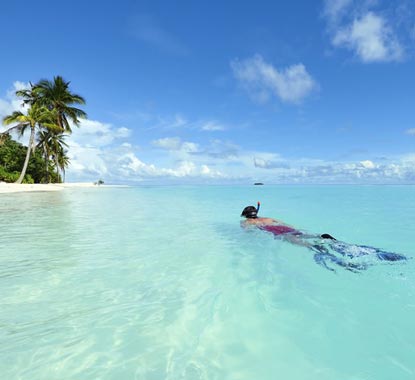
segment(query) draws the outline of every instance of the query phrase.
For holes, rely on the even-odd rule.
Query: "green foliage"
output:
[[[20,172],[13,171],[15,172],[8,172],[3,168],[5,167],[0,166],[0,181],[11,183],[15,182],[19,177],[20,173]]]
[[[23,165],[26,153],[26,148],[21,144],[11,139],[10,135],[8,134],[4,136],[0,145],[0,166],[2,166],[5,171],[11,173],[15,171],[20,172]]]
[[[72,93],[69,87],[70,83],[69,81],[65,81],[61,76],[55,76],[52,81],[45,79],[40,80],[39,82],[32,87],[32,92],[29,96],[25,93],[20,94],[26,99],[24,100],[32,104],[38,104],[54,110],[56,114],[56,123],[59,125],[61,132],[71,133],[69,121],[70,120],[77,126],[79,126],[80,118],[86,118],[87,116],[83,110],[72,106],[77,104],[84,105],[86,100],[80,95]]]
[[[26,156],[27,148],[18,142],[14,141],[9,135],[5,135],[0,144],[0,181],[9,182],[15,182],[18,178]],[[26,183],[40,183],[45,182],[45,165],[40,150],[36,150],[34,154],[31,155],[26,173],[23,182]],[[52,173],[51,178],[52,182],[60,182],[58,176],[54,173]]]

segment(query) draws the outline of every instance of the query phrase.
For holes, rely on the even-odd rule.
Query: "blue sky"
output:
[[[110,1],[90,2],[76,0],[69,3],[38,0],[2,3],[2,21],[0,27],[3,44],[0,75],[0,114],[1,118],[21,106],[13,91],[41,79],[61,75],[71,82],[72,90],[87,98],[85,109],[89,117],[69,138],[71,164],[67,171],[67,181],[89,181],[101,178],[107,182],[196,183],[250,183],[255,180],[270,183],[415,183],[415,1],[337,0],[276,2],[272,1],[205,1]]]

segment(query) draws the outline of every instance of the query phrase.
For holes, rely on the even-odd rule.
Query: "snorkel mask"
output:
[[[241,214],[241,217],[250,218],[248,219],[253,219],[257,218],[257,215],[260,208],[260,202],[257,202],[257,206],[256,208],[253,206],[249,206],[245,207]]]

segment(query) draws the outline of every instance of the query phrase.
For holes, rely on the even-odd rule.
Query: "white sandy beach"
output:
[[[79,188],[77,187],[88,188],[113,187],[110,185],[97,185],[91,182],[72,183],[50,184],[20,184],[0,182],[0,194],[5,193],[31,192],[59,191],[61,191],[67,188]],[[114,185],[118,187],[118,185]]]

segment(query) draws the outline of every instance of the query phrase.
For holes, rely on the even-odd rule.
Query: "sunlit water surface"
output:
[[[311,251],[276,239],[264,232],[241,230],[239,216],[244,206],[262,201],[262,215],[278,218],[309,232],[327,232],[345,241],[375,246],[414,257],[415,188],[410,186],[295,186],[213,187],[157,187],[70,189],[56,193],[4,194],[0,196],[0,372],[2,379],[144,379],[228,380],[274,379],[335,380],[344,379],[415,379],[415,273],[413,260],[392,265],[380,261],[361,273],[353,273],[340,268],[334,273],[316,264]]]

